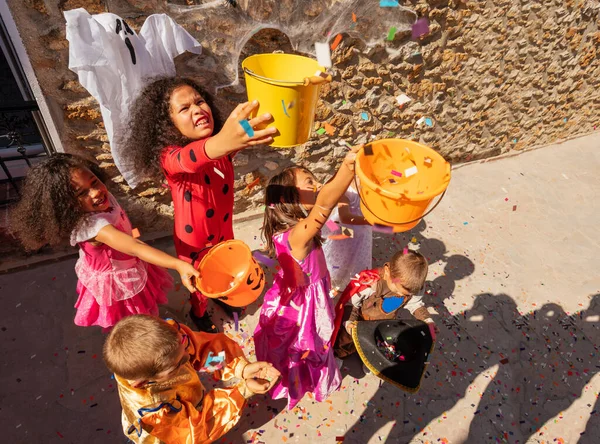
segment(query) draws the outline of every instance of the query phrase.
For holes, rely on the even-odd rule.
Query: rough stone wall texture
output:
[[[310,142],[294,149],[276,150],[266,147],[244,152],[236,157],[236,212],[260,206],[266,181],[277,170],[293,163],[304,164],[321,177],[332,174],[345,152],[339,141],[364,142],[369,138],[400,137],[420,141],[436,149],[454,163],[494,156],[513,150],[520,150],[591,132],[600,121],[600,61],[598,51],[600,40],[600,5],[598,1],[566,0],[503,0],[473,1],[449,0],[408,0],[399,2],[429,18],[431,33],[417,41],[412,41],[409,33],[398,33],[394,42],[384,44],[400,50],[395,58],[386,57],[384,48],[366,51],[360,41],[345,36],[334,52],[333,82],[322,89],[315,130],[328,123],[334,127],[333,134],[314,134]],[[171,206],[168,191],[154,183],[130,190],[114,166],[98,107],[68,69],[68,43],[65,38],[63,11],[82,6],[93,14],[108,11],[123,15],[137,30],[149,14],[172,11],[167,3],[185,6],[204,3],[198,0],[8,0],[42,88],[50,103],[67,151],[94,156],[108,172],[114,183],[112,187],[141,230],[157,231],[170,227]],[[210,53],[219,50],[218,44],[202,42],[207,50],[200,56],[182,55],[177,61],[178,74],[198,77],[209,83],[223,80],[220,67],[210,65]],[[263,29],[244,46],[240,61],[247,55],[281,49],[289,53],[292,49],[286,36],[277,31]],[[243,87],[222,89],[216,101],[225,114],[244,98]],[[198,33],[197,15],[192,10],[171,16],[193,35]],[[394,99],[402,92],[413,99],[401,108]],[[368,114],[368,120],[361,119],[362,111]],[[427,123],[418,123],[422,117],[428,117]],[[259,185],[249,187],[259,177]]]

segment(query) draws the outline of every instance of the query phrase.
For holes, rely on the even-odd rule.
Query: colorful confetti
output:
[[[331,51],[333,51],[338,47],[342,40],[342,36],[341,34],[337,34],[335,38],[330,47],[331,49]]]

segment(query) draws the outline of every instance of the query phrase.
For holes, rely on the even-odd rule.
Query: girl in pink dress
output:
[[[82,326],[98,325],[108,330],[124,317],[133,314],[158,314],[158,304],[167,303],[166,294],[172,286],[172,278],[163,267],[177,270],[185,286],[190,290],[194,289],[191,279],[200,275],[191,265],[133,238],[131,224],[125,213],[100,179],[101,173],[95,165],[81,158],[67,154],[56,154],[33,168],[28,174],[21,200],[11,215],[11,225],[14,233],[28,250],[36,250],[46,244],[56,244],[69,237],[72,245],[80,245],[80,257],[74,268],[78,277],[75,324]]]
[[[254,337],[257,358],[271,363],[281,374],[281,379],[271,393],[274,399],[288,397],[288,409],[292,409],[308,391],[312,393],[317,401],[322,401],[338,388],[341,382],[341,376],[333,355],[331,337],[334,327],[333,306],[329,295],[331,288],[330,279],[321,245],[320,231],[352,180],[355,154],[358,148],[354,148],[346,157],[335,177],[322,187],[308,169],[295,166],[284,170],[270,180],[266,192],[266,205],[263,232],[270,254],[276,254],[281,267],[271,289],[266,293]]]

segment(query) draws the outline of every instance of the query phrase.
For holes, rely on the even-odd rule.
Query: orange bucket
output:
[[[201,274],[201,278],[196,280],[196,287],[204,295],[210,298],[217,298],[234,307],[244,307],[254,302],[261,294],[265,285],[265,278],[263,270],[253,257],[250,249],[244,242],[237,240],[230,240],[220,243],[210,249],[200,262],[198,269]]]
[[[440,202],[448,186],[451,176],[451,166],[442,156],[432,149],[416,142],[402,139],[381,139],[368,144],[357,154],[355,170],[360,182],[357,187],[361,200],[361,209],[364,216],[370,224],[392,227],[394,232],[407,231],[416,226],[422,218],[431,212]],[[436,196],[440,196],[438,202],[427,212],[428,207]]]

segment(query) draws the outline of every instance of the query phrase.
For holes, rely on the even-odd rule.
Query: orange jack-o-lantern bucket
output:
[[[220,243],[210,249],[201,261],[198,267],[202,277],[196,281],[196,286],[201,293],[210,298],[216,298],[234,307],[244,307],[255,301],[261,294],[265,285],[265,278],[263,270],[253,257],[250,249],[244,242],[237,240],[230,240]]]

